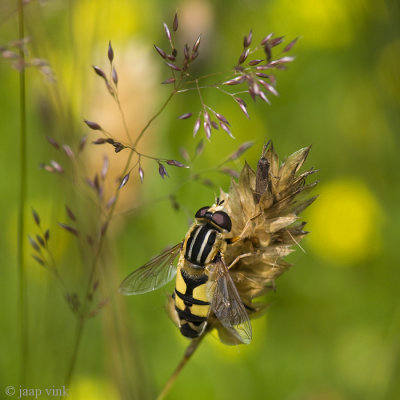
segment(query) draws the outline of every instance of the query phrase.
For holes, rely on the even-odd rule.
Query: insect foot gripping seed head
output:
[[[232,221],[232,244],[228,245],[224,255],[226,264],[229,269],[229,273],[236,287],[240,297],[250,318],[254,318],[260,316],[266,308],[266,303],[260,301],[253,303],[253,299],[263,295],[274,287],[276,279],[291,265],[283,259],[298,246],[301,239],[308,233],[303,230],[306,222],[299,221],[299,214],[317,198],[306,196],[318,181],[306,185],[306,178],[317,171],[312,169],[302,173],[299,172],[309,152],[310,147],[303,148],[292,154],[281,165],[271,142],[263,147],[262,154],[255,171],[246,163],[241,172],[237,183],[233,180],[228,194],[221,190],[220,201],[224,200],[224,206]],[[208,329],[217,328],[221,341],[227,344],[237,344],[241,342],[215,318],[210,314]]]

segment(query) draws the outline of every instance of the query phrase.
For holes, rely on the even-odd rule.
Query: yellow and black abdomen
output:
[[[206,324],[210,308],[210,304],[207,295],[207,288],[208,276],[204,273],[197,273],[193,275],[189,273],[183,268],[178,268],[177,272],[175,292],[173,296],[175,301],[175,309],[178,315],[180,322],[180,331],[185,337],[194,338],[200,336],[204,329]]]

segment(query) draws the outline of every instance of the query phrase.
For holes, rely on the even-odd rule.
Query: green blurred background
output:
[[[167,398],[328,400],[400,398],[400,343],[399,250],[400,224],[398,155],[400,119],[400,7],[398,2],[363,0],[187,1],[177,2],[121,0],[69,1],[31,1],[25,8],[29,56],[48,60],[56,78],[53,83],[33,68],[27,69],[28,191],[26,210],[26,234],[36,234],[30,211],[32,207],[40,214],[43,226],[51,228],[51,243],[60,272],[71,290],[82,296],[87,282],[90,256],[76,246],[76,239],[56,226],[58,221],[66,222],[65,203],[75,208],[85,226],[96,226],[95,214],[85,200],[86,186],[39,170],[38,164],[54,159],[68,163],[45,139],[47,135],[76,149],[82,136],[98,137],[82,123],[83,118],[94,120],[118,136],[122,121],[101,80],[91,70],[92,63],[107,68],[106,50],[109,38],[113,43],[122,104],[131,130],[135,136],[168,96],[168,88],[158,84],[169,76],[152,43],[167,47],[161,22],[172,23],[173,13],[178,9],[182,39],[191,43],[203,32],[197,75],[229,70],[240,55],[243,36],[252,28],[256,42],[270,32],[300,39],[292,51],[297,58],[287,71],[279,71],[277,88],[280,94],[269,106],[248,101],[251,120],[247,120],[231,100],[211,90],[203,92],[207,103],[229,118],[236,141],[221,132],[214,133],[194,167],[196,172],[213,166],[247,139],[257,143],[231,167],[239,170],[245,159],[255,167],[264,141],[271,138],[282,159],[301,147],[313,145],[306,166],[319,169],[318,199],[304,215],[310,235],[302,242],[306,254],[298,249],[288,260],[296,265],[277,281],[277,291],[268,295],[268,315],[253,322],[253,343],[247,346],[223,347],[215,335],[208,336],[178,379]],[[173,284],[155,293],[123,299],[113,293],[121,278],[164,248],[181,240],[196,209],[213,202],[218,190],[190,182],[176,190],[191,172],[169,168],[170,177],[162,181],[154,164],[144,163],[145,181],[140,185],[136,170],[125,189],[101,259],[98,301],[111,295],[111,302],[86,324],[68,399],[151,399],[159,392],[178,363],[187,344],[164,312],[164,301]],[[29,356],[26,363],[27,379],[22,385],[20,378],[19,298],[16,242],[19,188],[19,76],[8,60],[0,59],[1,194],[0,278],[0,398],[8,385],[25,388],[62,387],[71,356],[76,323],[53,276],[30,258],[31,249],[26,245]],[[180,160],[179,147],[183,146],[192,154],[200,139],[192,139],[193,120],[177,121],[176,117],[184,112],[200,110],[197,96],[186,93],[172,102],[144,138],[143,152]],[[0,46],[18,38],[16,3],[3,0],[0,6]],[[101,165],[105,147],[89,145],[79,160],[78,171],[91,176]],[[111,184],[122,168],[121,156],[109,151]],[[210,172],[207,177],[227,191],[230,178],[218,172]],[[166,197],[173,192],[181,208],[174,210]]]

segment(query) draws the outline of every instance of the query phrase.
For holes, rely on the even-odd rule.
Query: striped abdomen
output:
[[[180,330],[183,335],[189,338],[195,338],[201,335],[205,327],[209,313],[210,305],[208,301],[206,289],[207,286],[208,276],[204,273],[193,275],[189,274],[182,268],[178,268],[176,280],[176,287],[173,296],[175,300],[175,309],[178,315],[180,322]]]
[[[190,234],[186,244],[185,259],[196,265],[203,266],[210,262],[215,257],[216,253],[214,246],[217,234],[216,229],[206,223],[201,225],[196,225]]]

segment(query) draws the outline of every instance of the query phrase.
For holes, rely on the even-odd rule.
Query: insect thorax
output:
[[[222,237],[222,234],[210,224],[206,223],[202,224],[194,224],[188,233],[185,241],[184,252],[184,258],[192,264],[193,264],[193,268],[199,267],[203,267],[213,261],[217,255],[224,247],[225,242]]]

